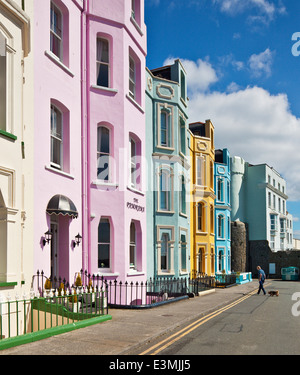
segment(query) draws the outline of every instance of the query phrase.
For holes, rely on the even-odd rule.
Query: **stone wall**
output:
[[[253,278],[257,277],[257,271],[256,267],[259,265],[266,272],[267,277],[274,278],[281,278],[281,268],[285,267],[294,266],[300,268],[300,250],[295,250],[281,251],[273,252],[270,248],[267,241],[249,241],[249,272],[253,272],[252,273]]]
[[[248,272],[248,233],[247,224],[244,223],[238,220],[231,223],[231,270],[235,272]]]

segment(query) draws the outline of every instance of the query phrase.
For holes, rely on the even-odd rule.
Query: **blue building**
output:
[[[189,205],[187,201],[189,189],[188,175],[189,171],[189,151],[187,141],[187,116],[186,73],[180,61],[175,59],[174,64],[151,70],[146,69],[146,155],[148,170],[148,183],[146,196],[147,212],[147,276],[154,278],[170,278],[187,277],[189,273]]]
[[[230,155],[227,149],[215,150],[214,177],[216,199],[215,200],[215,257],[216,255],[215,264],[215,272],[218,273],[225,272],[227,274],[231,272],[231,207],[230,196],[231,182],[230,159]]]

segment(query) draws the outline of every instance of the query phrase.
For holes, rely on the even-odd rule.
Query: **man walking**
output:
[[[261,289],[262,290],[265,296],[266,294],[266,292],[263,286],[266,276],[264,271],[262,270],[260,266],[257,266],[258,274],[259,284],[259,288],[257,294],[260,294]]]

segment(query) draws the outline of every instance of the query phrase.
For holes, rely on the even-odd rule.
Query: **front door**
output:
[[[58,226],[57,222],[52,221],[51,224],[52,239],[51,244],[51,273],[52,281],[56,276],[58,279]]]

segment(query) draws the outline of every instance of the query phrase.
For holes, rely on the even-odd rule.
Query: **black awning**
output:
[[[69,198],[63,195],[54,195],[50,200],[47,206],[46,212],[50,215],[54,214],[57,215],[61,215],[65,216],[67,215],[77,219],[78,215],[78,212],[75,205],[74,204]]]

